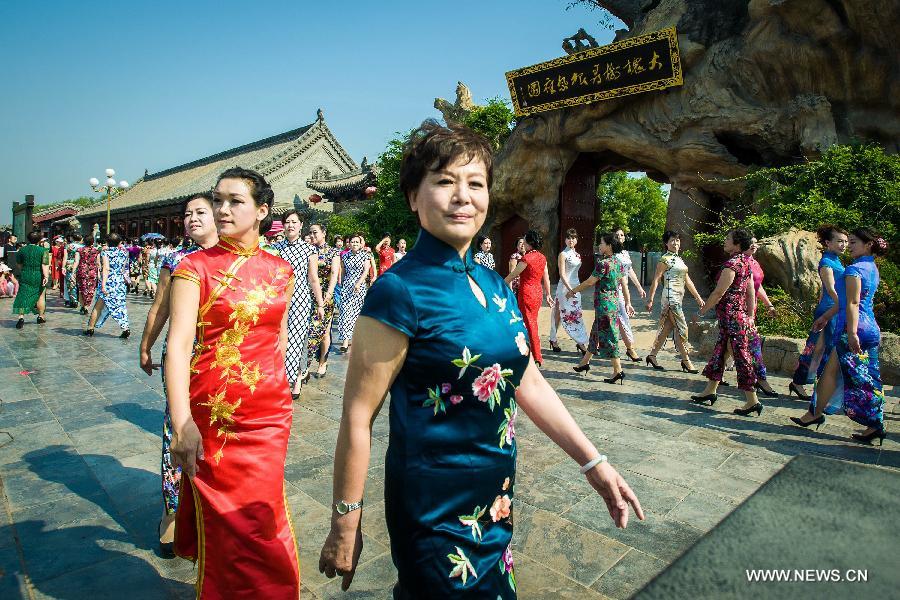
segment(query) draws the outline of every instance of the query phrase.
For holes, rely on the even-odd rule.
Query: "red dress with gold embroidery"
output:
[[[284,492],[284,466],[292,418],[292,400],[286,377],[284,358],[278,348],[279,331],[286,308],[286,288],[294,275],[289,263],[258,248],[246,251],[225,238],[215,247],[186,256],[171,275],[194,282],[201,287],[195,350],[191,362],[190,399],[192,416],[202,435],[205,460],[199,462],[196,476],[182,487],[177,519],[175,549],[179,555],[198,562],[197,598],[236,598],[297,599],[300,591],[298,552]]]

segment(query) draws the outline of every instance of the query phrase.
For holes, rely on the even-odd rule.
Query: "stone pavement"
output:
[[[675,357],[661,352],[665,373],[628,363],[625,386],[610,386],[599,380],[610,368],[598,361],[588,377],[575,376],[569,369],[578,360],[572,342],[562,334],[563,353],[546,352],[545,373],[585,431],[631,483],[647,512],[647,520],[619,531],[612,526],[604,506],[570,460],[521,415],[517,429],[519,448],[514,547],[520,598],[626,598],[682,553],[796,454],[811,453],[893,469],[900,469],[900,447],[893,432],[882,448],[858,446],[847,441],[852,425],[845,417],[832,417],[818,433],[790,426],[787,416],[802,413],[803,403],[783,397],[768,400],[761,418],[740,418],[729,413],[738,405],[736,389],[727,387],[715,408],[693,406],[686,399],[704,385],[701,376],[678,373]],[[137,367],[137,348],[149,301],[141,297],[129,302],[134,336],[123,342],[113,322],[91,339],[80,336],[84,318],[52,301],[47,324],[38,327],[31,318],[20,332],[9,315],[12,301],[0,301],[0,498],[0,598],[191,598],[196,573],[191,562],[157,557],[156,527],[161,511],[158,470],[163,401],[159,376],[148,377]],[[329,526],[332,460],[340,413],[346,357],[334,356],[326,380],[313,380],[297,403],[286,468],[287,488],[300,545],[304,598],[388,598],[395,579],[383,517],[383,460],[387,439],[387,407],[376,421],[364,524],[365,550],[349,595],[317,572],[318,555]],[[638,347],[646,350],[654,328],[647,319],[637,319]],[[896,391],[889,390],[888,429],[895,429],[898,411]],[[787,381],[774,377],[775,389],[785,391]]]

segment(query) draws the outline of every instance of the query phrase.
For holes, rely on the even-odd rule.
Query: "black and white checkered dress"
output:
[[[343,269],[341,310],[339,322],[340,335],[345,344],[349,344],[352,339],[353,329],[361,311],[368,287],[365,281],[360,285],[358,290],[354,291],[354,287],[356,283],[371,266],[371,254],[365,251],[360,251],[356,253],[348,252],[341,257]]]
[[[290,386],[294,385],[301,368],[306,362],[307,343],[312,313],[313,301],[308,279],[309,258],[317,254],[315,247],[301,239],[293,242],[286,240],[273,244],[283,259],[290,263],[294,270],[295,280],[295,285],[288,312],[288,341],[285,362],[287,376]]]

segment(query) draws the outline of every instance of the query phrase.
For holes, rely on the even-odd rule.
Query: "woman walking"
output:
[[[358,234],[349,237],[350,251],[341,255],[342,273],[342,305],[339,322],[339,330],[342,341],[340,352],[345,354],[352,343],[353,331],[363,305],[368,288],[366,281],[369,271],[375,264],[372,254],[362,249],[362,237]]]
[[[483,235],[479,235],[476,241],[476,246],[479,250],[474,254],[474,261],[491,270],[496,270],[495,260],[491,252],[492,242],[490,238]]]
[[[877,437],[881,445],[886,435],[884,425],[884,396],[880,374],[879,349],[881,338],[880,329],[873,310],[874,297],[881,279],[873,257],[885,254],[888,248],[886,241],[871,229],[864,227],[853,231],[849,237],[849,252],[853,263],[844,270],[844,278],[846,295],[837,308],[834,329],[834,346],[826,363],[820,367],[809,409],[802,417],[790,417],[793,422],[803,427],[814,424],[818,427],[825,419],[825,414],[833,414],[841,410],[852,420],[865,427],[864,431],[852,434],[852,439],[859,443],[870,444]]]
[[[622,251],[616,253],[616,258],[621,263],[624,276],[622,280],[622,287],[617,294],[617,303],[618,327],[626,349],[626,355],[632,362],[640,362],[641,359],[634,350],[634,335],[630,320],[634,315],[634,310],[630,302],[626,303],[624,289],[628,287],[629,279],[638,290],[640,298],[645,298],[646,294],[634,272],[633,263],[628,252],[624,247],[626,237],[623,229],[619,228],[613,232],[622,246]]]
[[[542,243],[542,239],[539,233],[533,230],[529,230],[524,237],[525,252],[515,268],[505,279],[508,284],[517,277],[520,281],[516,296],[525,324],[536,365],[540,367],[543,361],[540,345],[540,337],[538,325],[538,315],[542,304],[545,298],[551,309],[554,305],[550,284],[546,258],[539,250]]]
[[[95,245],[95,239],[92,235],[84,239],[84,247],[78,249],[74,266],[81,314],[86,315],[93,302],[97,285],[99,266],[99,250]]]
[[[182,209],[184,228],[190,235],[189,241],[178,250],[166,256],[161,266],[156,296],[147,316],[140,345],[140,366],[150,377],[159,365],[153,363],[151,350],[170,316],[171,275],[183,258],[199,250],[213,247],[218,241],[212,209],[212,192],[205,192],[187,200]],[[163,512],[158,527],[160,554],[166,558],[175,557],[174,548],[175,518],[180,490],[181,470],[172,464],[170,449],[172,441],[172,426],[170,412],[166,402],[162,432],[162,448],[160,465]],[[163,343],[161,363],[165,363],[167,343]],[[163,386],[167,382],[163,368],[161,372]]]
[[[590,335],[588,348],[579,365],[572,368],[577,372],[589,372],[591,358],[597,353],[602,358],[610,359],[613,370],[613,377],[603,379],[607,383],[624,383],[625,373],[621,365],[620,357],[617,319],[618,309],[618,290],[623,289],[626,301],[630,306],[630,292],[627,286],[622,285],[625,275],[620,261],[615,256],[622,251],[622,245],[615,233],[602,233],[598,241],[598,248],[601,259],[597,262],[594,272],[587,280],[568,291],[565,296],[570,299],[583,290],[595,285],[594,300],[595,316]]]
[[[66,246],[66,250],[64,256],[64,292],[63,297],[65,301],[65,307],[74,308],[78,307],[78,290],[76,280],[75,264],[78,250],[83,247],[81,234],[76,234],[72,237],[72,241]]]
[[[711,406],[717,401],[717,388],[722,380],[727,353],[731,353],[734,359],[739,389],[744,390],[745,402],[744,407],[733,409],[735,414],[746,416],[754,412],[761,414],[763,406],[757,399],[755,390],[756,376],[749,347],[749,338],[751,326],[751,316],[755,311],[755,294],[748,256],[745,252],[750,248],[753,237],[746,229],[736,228],[727,233],[724,243],[724,251],[732,256],[723,266],[716,287],[697,313],[700,317],[711,307],[715,307],[719,328],[717,341],[712,354],[702,374],[709,380],[701,394],[691,396],[693,403],[709,402]]]
[[[751,246],[745,253],[748,257],[756,300],[753,312],[750,316],[749,347],[754,369],[756,373],[757,381],[755,385],[757,392],[769,397],[778,397],[778,395],[767,381],[767,372],[762,354],[762,341],[756,325],[756,312],[761,303],[766,308],[768,317],[774,317],[776,313],[774,306],[769,299],[765,290],[762,286],[764,278],[764,272],[761,266],[754,256],[758,249],[757,239],[753,237],[751,242]]]
[[[840,257],[846,250],[849,241],[847,231],[833,225],[824,225],[816,232],[823,249],[823,255],[818,265],[818,272],[821,284],[820,297],[814,313],[814,322],[801,355],[789,386],[789,396],[795,392],[800,399],[807,401],[811,399],[804,386],[813,383],[820,364],[830,356],[833,347],[837,309],[845,299],[844,275],[845,269]]]
[[[578,235],[576,229],[567,230],[565,243],[566,247],[558,256],[557,263],[559,275],[559,280],[556,291],[556,300],[551,313],[550,347],[555,352],[562,351],[557,342],[557,333],[560,321],[570,337],[574,340],[579,351],[583,354],[587,351],[588,336],[583,318],[581,293],[577,293],[571,299],[565,294],[579,284],[579,272],[582,262],[581,256],[575,249],[578,242]]]
[[[630,504],[643,519],[639,502],[623,479],[587,439],[531,359],[523,324],[511,311],[517,300],[496,272],[474,266],[470,243],[486,219],[491,172],[491,145],[485,138],[461,127],[446,128],[428,124],[415,133],[403,156],[400,184],[423,229],[409,254],[372,286],[356,329],[357,348],[350,355],[342,418],[335,454],[331,529],[322,550],[318,568],[329,577],[342,576],[345,591],[351,584],[362,547],[361,523],[365,480],[369,465],[372,424],[386,394],[390,391],[390,434],[385,466],[385,513],[398,580],[392,596],[397,599],[517,598],[511,547],[516,465],[515,419],[519,407],[576,462],[605,502],[617,527],[627,525]]]
[[[270,227],[274,193],[259,173],[238,167],[223,172],[214,190],[214,214],[221,241],[213,248],[184,257],[174,272],[170,303],[171,320],[166,361],[166,387],[174,435],[170,451],[174,466],[183,468],[181,499],[176,517],[175,552],[197,563],[197,599],[234,598],[298,599],[300,591],[298,552],[285,496],[284,467],[292,417],[292,402],[284,367],[287,338],[287,304],[293,293],[293,273],[287,261],[259,249],[259,237]]]
[[[155,296],[159,279],[161,263],[163,256],[161,240],[155,240],[147,255],[147,271],[146,284],[148,295],[152,298]]]
[[[660,313],[657,335],[652,348],[646,359],[646,364],[658,370],[666,370],[657,363],[656,355],[674,329],[675,346],[681,356],[681,367],[684,372],[697,373],[690,359],[690,348],[688,342],[688,328],[683,309],[685,289],[691,293],[700,308],[704,307],[704,302],[689,275],[687,266],[679,255],[680,245],[680,236],[676,231],[667,230],[663,235],[662,240],[666,250],[659,260],[647,299],[647,311],[652,312],[657,284],[663,281],[660,304]]]
[[[122,246],[121,237],[116,233],[111,233],[107,238],[108,248],[101,253],[101,269],[100,282],[97,293],[98,298],[90,315],[87,328],[82,334],[93,337],[95,329],[103,326],[110,315],[118,322],[122,330],[121,339],[127,339],[130,335],[129,322],[126,302],[128,289],[125,280],[125,276],[128,260],[128,253]]]
[[[324,378],[327,373],[327,362],[331,344],[331,327],[335,311],[334,292],[340,271],[340,257],[337,249],[327,245],[325,225],[316,223],[310,227],[310,234],[313,245],[316,251],[316,265],[323,305],[322,315],[314,315],[310,323],[308,338],[306,366],[303,379],[307,379],[313,358],[318,359],[318,367],[315,378]]]
[[[525,252],[525,242],[524,237],[517,239],[515,252],[511,254],[508,263],[508,273],[514,271]],[[510,282],[510,285],[514,293],[518,293],[519,283],[519,278],[517,277]]]
[[[24,315],[30,312],[37,315],[37,323],[41,324],[47,322],[44,316],[46,307],[45,292],[51,276],[50,267],[50,258],[48,250],[39,244],[41,240],[41,232],[36,230],[29,233],[27,237],[28,243],[16,252],[16,260],[21,269],[19,280],[19,288],[14,299],[12,313],[19,316],[15,327],[20,330],[24,325]]]
[[[292,210],[284,214],[282,218],[286,240],[275,244],[280,256],[292,266],[295,278],[295,286],[288,310],[288,343],[285,358],[285,368],[293,399],[298,399],[306,370],[301,371],[306,364],[307,343],[314,302],[316,309],[316,316],[321,319],[324,314],[324,306],[318,274],[317,251],[312,245],[305,242],[301,237],[303,222],[298,211]]]

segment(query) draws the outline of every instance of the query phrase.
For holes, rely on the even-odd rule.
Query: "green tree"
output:
[[[629,246],[636,250],[646,245],[653,249],[658,245],[665,227],[667,210],[667,200],[662,189],[662,185],[651,180],[645,175],[633,177],[622,171],[603,174],[599,179],[597,189],[597,232],[603,232],[623,228],[630,238]]]
[[[80,208],[88,207],[103,201],[104,197],[102,196],[95,197],[87,196],[81,196],[81,197],[69,199],[58,202],[45,204],[35,205],[34,210],[35,212],[44,210],[67,203],[72,204]]]
[[[505,143],[515,125],[515,117],[509,102],[499,97],[487,100],[485,105],[478,106],[469,113],[463,120],[464,125],[482,134],[492,142],[495,151],[500,150]]]

